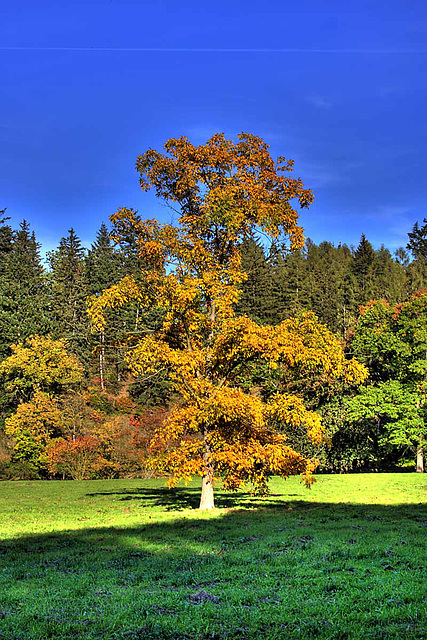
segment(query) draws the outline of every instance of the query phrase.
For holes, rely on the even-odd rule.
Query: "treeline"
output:
[[[344,244],[336,247],[326,240],[318,245],[308,239],[303,250],[291,252],[282,251],[273,245],[267,252],[260,241],[254,238],[248,239],[243,248],[243,266],[249,277],[243,285],[238,310],[263,323],[276,324],[303,311],[312,310],[325,325],[336,334],[346,338],[354,327],[359,315],[359,306],[367,304],[371,299],[386,299],[391,305],[410,299],[412,294],[427,287],[427,261],[419,247],[419,241],[411,238],[408,244],[411,252],[401,247],[393,254],[385,247],[375,250],[363,234],[357,247],[351,248]]]
[[[116,244],[104,223],[87,251],[72,228],[61,240],[57,249],[47,254],[47,267],[40,257],[40,246],[26,221],[13,230],[4,212],[0,225],[0,475],[4,478],[61,477],[110,477],[149,474],[152,437],[165,412],[180,399],[172,397],[167,377],[160,375],[142,381],[131,378],[123,354],[142,335],[161,325],[161,309],[146,310],[136,303],[109,310],[106,330],[92,332],[87,313],[88,300],[130,275],[139,280],[142,266],[133,230]],[[404,462],[412,464],[415,450],[420,460],[420,434],[424,433],[419,389],[423,379],[411,369],[424,370],[419,361],[402,360],[402,351],[413,348],[404,341],[410,330],[396,322],[397,304],[406,303],[409,316],[414,293],[427,287],[426,220],[423,227],[415,226],[409,235],[408,250],[401,248],[393,256],[385,246],[376,251],[363,235],[356,249],[324,242],[318,245],[308,240],[303,251],[291,252],[276,246],[265,249],[258,238],[249,238],[242,247],[242,261],[249,278],[243,284],[237,312],[264,324],[275,324],[306,311],[313,311],[327,327],[342,338],[347,350],[371,367],[373,378],[353,399],[345,389],[324,390],[309,381],[291,382],[314,410],[322,412],[330,440],[316,453],[326,471],[393,467]],[[276,373],[259,367],[253,369],[244,384],[266,393],[289,384]],[[382,335],[388,349],[361,339],[373,330]],[[418,403],[417,417],[411,414],[411,434],[406,430],[411,402]],[[416,313],[419,321],[427,323],[427,310],[421,305]],[[398,417],[390,408],[394,403],[402,407]],[[359,306],[366,305],[361,321]],[[396,436],[397,422],[402,430]],[[386,302],[369,304],[374,299]]]

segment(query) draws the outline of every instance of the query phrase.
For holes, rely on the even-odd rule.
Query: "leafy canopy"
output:
[[[83,367],[75,355],[67,353],[65,340],[53,340],[52,338],[35,335],[28,338],[23,342],[11,346],[12,354],[0,364],[0,374],[5,380],[5,388],[21,398],[30,398],[35,391],[44,391],[48,393],[58,393],[68,386],[80,383],[83,379]]]
[[[276,240],[289,240],[292,248],[302,247],[303,235],[292,200],[307,208],[313,200],[312,192],[304,188],[302,181],[291,177],[293,162],[280,158],[275,162],[271,157],[266,144],[254,135],[240,134],[236,144],[217,133],[204,145],[194,146],[186,138],[172,139],[164,145],[165,153],[150,150],[136,160],[143,191],[152,189],[179,213],[176,225],[140,219],[133,210],[121,209],[111,217],[114,226],[113,235],[118,242],[132,231],[136,233],[142,264],[147,265],[140,278],[127,277],[92,301],[89,312],[96,331],[105,327],[105,309],[136,301],[148,307],[160,306],[164,313],[162,326],[157,330],[146,328],[146,336],[131,345],[126,359],[133,373],[143,378],[154,377],[161,372],[167,372],[182,401],[170,414],[158,436],[174,443],[173,447],[157,461],[160,469],[171,474],[169,485],[198,473],[210,487],[216,476],[222,477],[225,487],[234,489],[249,480],[262,492],[270,475],[305,474],[308,483],[315,463],[290,447],[286,434],[286,425],[297,423],[304,426],[308,438],[315,442],[322,441],[322,429],[319,416],[307,410],[299,397],[278,393],[265,404],[257,395],[243,392],[238,385],[239,374],[255,359],[262,359],[275,369],[282,362],[302,373],[315,369],[325,371],[336,377],[343,376],[356,383],[366,378],[366,369],[356,362],[346,363],[339,342],[310,314],[274,327],[261,327],[247,317],[236,317],[235,308],[239,294],[239,285],[246,277],[241,264],[241,244],[257,230]]]

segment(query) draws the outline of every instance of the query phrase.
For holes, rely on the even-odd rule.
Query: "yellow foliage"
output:
[[[11,346],[12,354],[0,363],[0,374],[5,380],[6,389],[10,391],[19,391],[29,398],[35,390],[56,391],[65,387],[77,384],[83,381],[84,370],[82,365],[74,354],[67,353],[65,341],[35,335],[30,337],[23,343]]]
[[[284,158],[272,159],[267,146],[259,137],[241,133],[236,144],[217,133],[204,145],[194,146],[184,137],[166,141],[163,154],[151,149],[137,159],[142,191],[154,189],[158,197],[180,208],[177,225],[161,224],[154,220],[141,221],[133,210],[121,209],[111,217],[114,227],[113,236],[118,242],[130,232],[136,233],[140,257],[146,267],[137,282],[130,276],[90,302],[89,313],[96,331],[105,326],[105,309],[135,301],[146,307],[159,306],[164,310],[163,327],[133,344],[127,355],[127,362],[134,375],[143,377],[166,371],[183,404],[171,412],[157,438],[167,438],[174,446],[157,459],[158,468],[170,474],[170,486],[181,479],[187,481],[195,474],[211,478],[221,477],[228,488],[235,489],[245,482],[252,482],[257,490],[266,490],[268,476],[301,473],[308,486],[316,463],[293,450],[287,441],[287,430],[296,426],[304,431],[311,442],[320,444],[323,432],[319,416],[305,408],[301,398],[287,394],[277,395],[267,403],[238,389],[238,376],[251,361],[261,358],[272,367],[295,371],[296,376],[315,375],[326,380],[341,379],[352,385],[361,382],[367,373],[359,363],[346,361],[339,341],[310,312],[297,319],[289,319],[277,327],[261,327],[246,317],[235,317],[234,306],[238,299],[239,285],[247,278],[241,267],[240,245],[252,231],[260,230],[273,238],[288,238],[292,248],[301,248],[304,240],[296,212],[289,203],[295,198],[303,208],[312,204],[313,195],[298,178],[292,178],[293,162]]]
[[[48,394],[44,392],[36,392],[31,402],[21,403],[14,414],[5,419],[5,434],[13,438],[25,431],[30,434],[35,441],[45,444],[50,438],[55,431],[60,431],[61,427],[61,413],[56,404]]]

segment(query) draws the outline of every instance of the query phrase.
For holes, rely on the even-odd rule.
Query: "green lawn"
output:
[[[236,495],[217,492],[217,509],[211,513],[198,513],[198,484],[167,491],[160,481],[130,480],[67,482],[0,482],[0,640],[91,639],[213,639],[278,638],[309,639],[427,638],[427,474],[363,474],[346,476],[320,476],[310,492],[300,485],[298,478],[272,482],[272,496],[261,499],[242,492]]]

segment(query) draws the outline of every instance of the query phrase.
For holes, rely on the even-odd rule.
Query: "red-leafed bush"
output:
[[[106,461],[102,458],[102,448],[101,443],[98,439],[91,436],[81,436],[71,440],[57,439],[48,446],[46,452],[48,462],[47,465],[50,472],[54,474],[61,474],[66,477],[70,477],[75,480],[79,480],[88,479],[97,475],[98,470],[103,467]]]

